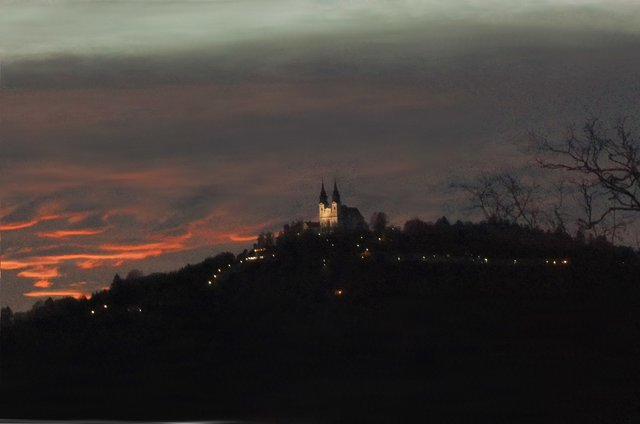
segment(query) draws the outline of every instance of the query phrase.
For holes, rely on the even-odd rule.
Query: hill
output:
[[[372,421],[400,421],[418,416],[433,422],[615,422],[632,417],[638,405],[638,349],[640,345],[640,292],[637,279],[640,263],[632,249],[611,246],[603,240],[579,241],[561,233],[549,233],[502,223],[450,224],[444,219],[433,225],[413,220],[401,230],[324,235],[292,228],[273,243],[236,256],[227,252],[171,273],[115,279],[110,289],[83,300],[49,300],[23,317],[3,320],[0,409],[6,418],[196,419],[240,418],[265,420]]]

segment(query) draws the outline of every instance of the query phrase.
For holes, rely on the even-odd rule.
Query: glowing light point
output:
[[[91,314],[94,315],[95,314],[95,310],[91,310]]]

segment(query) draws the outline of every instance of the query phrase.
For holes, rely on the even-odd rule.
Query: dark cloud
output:
[[[219,45],[204,42],[173,50],[82,52],[46,53],[26,59],[15,57],[2,64],[3,210],[3,268],[2,294],[3,301],[24,310],[33,299],[21,296],[47,275],[51,284],[40,283],[41,290],[97,290],[110,282],[114,273],[139,268],[147,272],[176,268],[222,250],[239,250],[250,243],[238,241],[264,230],[277,230],[286,220],[314,218],[320,179],[337,177],[346,203],[359,207],[367,218],[376,210],[387,210],[395,224],[416,216],[432,220],[447,212],[463,216],[458,199],[447,191],[450,182],[458,176],[495,168],[524,165],[518,149],[529,129],[559,129],[591,112],[611,116],[637,114],[639,88],[640,40],[634,33],[570,25],[566,28],[533,26],[532,21],[511,23],[408,19],[405,25],[358,26],[352,30],[299,33],[295,38],[285,33]]]

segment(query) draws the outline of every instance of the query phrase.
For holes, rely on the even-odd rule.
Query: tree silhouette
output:
[[[14,314],[10,307],[6,306],[8,307],[3,307],[0,311],[0,325],[4,326],[8,325],[13,321],[14,315]]]
[[[572,180],[580,192],[584,216],[581,223],[586,229],[592,229],[610,216],[615,217],[616,211],[640,213],[640,147],[636,135],[628,128],[627,119],[620,119],[613,125],[609,127],[596,117],[587,120],[580,131],[571,125],[565,137],[559,140],[552,140],[546,136],[534,133],[531,135],[538,164],[543,168],[563,171],[577,177]],[[613,231],[621,225],[615,218],[612,225]]]
[[[374,212],[371,217],[370,222],[370,226],[373,231],[377,233],[383,233],[386,228],[388,224],[388,218],[385,212]]]
[[[467,192],[472,209],[481,210],[486,220],[499,221],[505,221],[525,225],[531,228],[538,226],[541,215],[539,194],[540,190],[536,184],[526,183],[513,173],[504,171],[499,173],[479,175],[469,182],[455,184],[451,187]]]

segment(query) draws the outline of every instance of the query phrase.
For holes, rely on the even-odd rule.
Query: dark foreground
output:
[[[175,273],[114,282],[113,288],[86,301],[51,302],[34,312],[30,318],[3,328],[1,416],[5,418],[60,419],[189,420],[236,419],[307,422],[385,422],[420,421],[434,423],[630,423],[640,415],[640,293],[637,267],[618,263],[583,263],[562,267],[403,262],[397,264],[384,259],[356,260],[340,255],[328,256],[325,266],[305,249],[291,247],[280,250],[278,259],[239,266],[232,255],[222,255]],[[231,263],[235,264],[210,286],[211,274]]]

